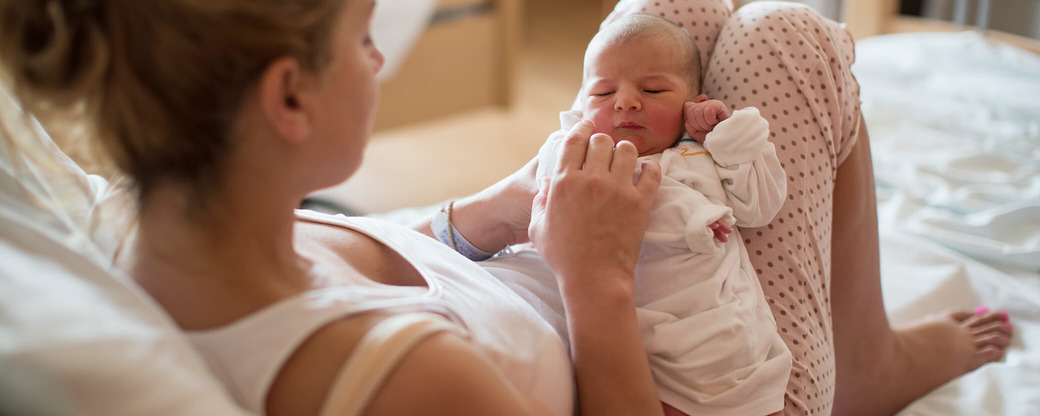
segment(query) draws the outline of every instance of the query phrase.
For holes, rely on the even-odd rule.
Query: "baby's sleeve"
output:
[[[560,113],[561,128],[551,133],[539,150],[538,155],[538,165],[536,169],[536,185],[541,187],[542,179],[551,176],[555,169],[558,156],[561,147],[567,134],[575,125],[581,121],[581,111],[571,110],[573,111],[565,111]]]
[[[721,204],[710,201],[702,192],[670,175],[665,174],[662,178],[646,230],[644,237],[645,241],[669,247],[686,250],[698,254],[717,254],[722,250],[723,244],[715,238],[714,231],[708,227],[719,220],[729,226],[735,223],[731,208]]]
[[[774,145],[768,141],[769,130],[768,123],[753,106],[736,111],[706,136],[704,145],[715,161],[717,171],[738,226],[745,227],[759,227],[768,224],[779,211],[786,197],[786,175],[777,157]]]

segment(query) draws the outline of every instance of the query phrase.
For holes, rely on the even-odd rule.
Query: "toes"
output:
[[[978,357],[982,358],[986,362],[991,362],[999,360],[1003,357],[1004,353],[1004,349],[993,345],[981,348],[978,353]]]
[[[985,312],[977,313],[972,316],[965,319],[961,322],[970,326],[968,327],[976,328],[988,325],[992,323],[1006,323],[1008,320],[1006,312],[1001,310],[996,310],[992,311],[986,310]]]
[[[981,318],[993,319],[996,318],[1001,318],[1006,321],[1008,320],[1008,316],[1005,310],[992,310],[986,306],[979,306],[973,309],[955,309],[946,311],[944,314],[959,322],[969,321]]]
[[[956,310],[948,311],[947,314],[949,317],[959,322],[962,322],[977,315],[975,311],[964,309],[958,309]]]
[[[1001,333],[990,333],[975,337],[975,346],[981,350],[991,346],[999,347],[1003,350],[1010,343],[1010,339],[1008,335]]]
[[[972,325],[968,327],[971,333],[976,336],[989,333],[1000,333],[1010,337],[1012,330],[1011,323],[999,320],[995,320],[984,324]]]

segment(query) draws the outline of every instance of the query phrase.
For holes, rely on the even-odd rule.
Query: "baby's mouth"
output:
[[[637,123],[633,122],[622,122],[617,125],[617,128],[626,129],[642,129],[643,127]]]

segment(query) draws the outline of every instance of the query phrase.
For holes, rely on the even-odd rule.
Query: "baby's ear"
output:
[[[708,100],[708,97],[704,94],[700,94],[695,97],[694,96],[693,102],[696,103],[700,103],[704,102]]]

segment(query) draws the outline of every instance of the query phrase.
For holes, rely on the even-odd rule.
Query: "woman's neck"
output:
[[[306,284],[308,264],[293,248],[293,237],[295,198],[277,197],[278,192],[262,193],[228,191],[206,201],[205,206],[194,205],[187,191],[174,185],[154,189],[142,203],[139,228],[130,258],[132,275],[146,287],[166,287],[178,281],[204,280],[210,284],[223,284],[263,292],[293,291]]]

